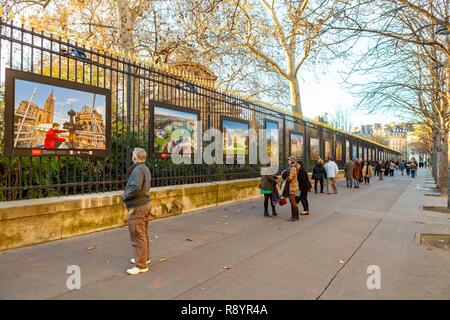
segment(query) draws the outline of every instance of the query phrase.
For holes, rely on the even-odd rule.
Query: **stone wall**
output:
[[[121,200],[122,191],[105,193],[63,197],[25,200],[5,202],[0,203],[0,251],[76,236],[109,229],[121,227],[127,224],[127,212]],[[204,208],[216,206],[220,204],[259,197],[259,187],[260,178],[209,183],[164,187],[151,189],[152,220],[186,213]],[[344,176],[341,170],[340,177]]]

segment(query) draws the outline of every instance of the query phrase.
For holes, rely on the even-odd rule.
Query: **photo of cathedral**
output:
[[[14,131],[13,148],[72,149],[78,150],[83,149],[104,150],[106,146],[106,135],[105,118],[106,96],[98,94],[18,79],[15,79],[14,86]]]

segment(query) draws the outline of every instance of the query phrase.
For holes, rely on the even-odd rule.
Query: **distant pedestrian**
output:
[[[327,185],[326,183],[327,189],[327,193],[331,195],[330,184],[332,185],[334,195],[335,194],[337,194],[337,185],[336,183],[339,170],[337,165],[334,161],[334,157],[329,157],[328,161],[324,166],[326,173]]]
[[[411,163],[409,160],[406,164],[406,172],[409,177],[410,175],[411,167]]]
[[[319,193],[318,192],[317,186],[319,182],[320,184],[320,193],[325,193],[323,192],[324,186],[324,179],[326,179],[326,171],[323,165],[323,160],[319,159],[317,163],[314,167],[313,170],[312,177],[314,180],[314,186],[315,194]]]
[[[260,188],[260,192],[264,197],[264,216],[266,217],[270,217],[268,209],[268,204],[270,200],[270,202],[272,210],[272,216],[277,216],[275,205],[274,192],[276,188],[276,185],[277,177],[273,175],[263,175],[261,178],[261,182],[259,188]]]
[[[416,173],[418,166],[416,162],[414,161],[413,161],[410,166],[411,174],[411,178],[415,178],[416,177]]]
[[[375,176],[379,176],[380,175],[382,171],[381,172],[382,167],[382,163],[381,161],[377,161],[375,167]]]
[[[392,160],[389,165],[389,175],[393,177],[394,175],[395,170],[396,166],[394,162]]]
[[[130,174],[123,194],[123,200],[128,210],[128,223],[134,259],[129,260],[136,266],[127,270],[127,274],[134,275],[148,271],[150,260],[150,249],[148,235],[148,223],[150,212],[150,196],[149,192],[151,184],[151,172],[145,164],[147,154],[145,150],[140,148],[135,148],[133,151],[132,160],[133,164],[129,170]]]
[[[302,161],[299,161],[298,179],[298,183],[300,192],[300,195],[298,200],[302,203],[303,209],[304,209],[301,215],[309,215],[309,205],[307,197],[309,191],[310,193],[311,189],[311,183],[309,179],[308,174],[305,169],[305,167]]]
[[[404,172],[406,168],[406,164],[405,160],[402,160],[402,161],[399,166],[401,173],[401,175],[404,175]]]
[[[370,183],[370,179],[372,176],[372,167],[368,161],[366,161],[364,165],[362,170],[364,178],[364,182],[365,184],[369,184]]]
[[[348,160],[345,164],[344,169],[344,173],[345,175],[347,188],[352,188],[353,184],[353,172],[355,164],[352,160]]]
[[[354,160],[355,166],[354,164],[353,176],[353,180],[354,188],[359,188],[359,182],[361,177],[362,169],[361,163],[358,158],[355,158]]]
[[[385,172],[385,176],[388,176],[389,175],[390,167],[390,162],[388,161],[386,161],[384,165]]]
[[[298,190],[298,180],[297,175],[299,167],[298,166],[295,158],[292,156],[288,158],[288,168],[283,172],[282,176],[286,182],[282,194],[283,196],[289,199],[291,206],[291,218],[287,221],[295,221],[299,220],[299,212],[296,199],[296,195]]]

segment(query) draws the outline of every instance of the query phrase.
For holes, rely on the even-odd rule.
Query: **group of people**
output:
[[[386,176],[391,176],[393,177],[396,170],[400,170],[402,176],[406,170],[406,174],[412,178],[415,178],[417,170],[420,166],[413,157],[411,161],[407,161],[403,160],[400,162],[388,161],[384,162],[380,161],[376,163],[375,168],[375,175],[379,176],[380,174]]]
[[[281,191],[278,190],[277,183],[278,179],[276,175],[264,175],[261,177],[260,192],[264,197],[264,217],[270,217],[269,210],[269,201],[272,209],[272,216],[277,216],[276,208],[276,204],[284,205],[289,201],[291,208],[291,218],[287,221],[295,221],[299,220],[299,215],[309,215],[309,210],[308,193],[312,191],[312,185],[308,176],[304,163],[291,156],[288,159],[288,168],[281,173]],[[361,183],[370,184],[370,180],[373,176],[386,175],[394,176],[394,170],[401,170],[402,174],[405,169],[412,178],[415,178],[418,165],[414,159],[408,162],[404,161],[397,163],[390,161],[383,162],[379,161],[371,164],[369,161],[362,161],[355,157],[353,160],[348,160],[344,166],[344,173],[347,188],[352,188],[359,189]],[[331,156],[326,163],[320,158],[313,169],[311,177],[314,181],[314,190],[315,194],[319,193],[318,187],[320,186],[320,193],[324,193],[325,186],[327,194],[337,194],[337,178],[339,170],[337,165]],[[303,212],[299,214],[299,206],[300,202],[303,208]],[[372,171],[375,166],[375,172]]]
[[[368,161],[363,162],[357,158],[352,159],[354,160],[349,160],[345,163],[344,168],[344,175],[346,179],[346,184],[347,188],[355,188],[355,189],[359,188],[360,183],[364,182],[364,184],[370,184],[370,179],[373,175],[372,167]]]
[[[278,191],[277,184],[277,176],[273,175],[264,175],[261,177],[260,190],[261,194],[264,195],[264,216],[269,217],[268,205],[270,200],[273,216],[277,216],[276,207],[276,203],[283,205],[289,201],[291,208],[291,218],[287,221],[298,221],[300,215],[309,215],[309,210],[308,193],[311,192],[312,186],[307,172],[304,163],[291,156],[288,159],[288,168],[281,173],[281,192]],[[323,160],[319,160],[314,168],[312,176],[315,182],[314,186],[315,194],[320,183],[321,193],[323,193],[324,181],[326,181],[327,194],[331,194],[331,188],[334,194],[337,194],[337,186],[336,181],[339,170],[333,158],[329,158],[328,162],[324,166]],[[299,213],[298,203],[301,203],[303,209],[302,213]]]
[[[398,167],[401,172],[401,175],[404,175],[404,171],[406,171],[407,175],[410,176],[415,179],[417,170],[421,164],[423,168],[424,167],[424,163],[422,162],[420,162],[419,166],[418,164],[414,158],[410,161],[406,162],[405,160],[402,160]]]
[[[127,274],[134,275],[148,271],[150,262],[148,231],[148,223],[150,215],[150,197],[149,193],[151,182],[151,176],[149,168],[145,164],[147,155],[145,149],[135,148],[132,157],[133,165],[129,171],[129,177],[123,195],[123,201],[128,210],[128,223],[132,247],[133,257],[129,261],[135,266],[127,270]],[[277,216],[276,203],[283,205],[290,201],[291,211],[291,218],[287,221],[298,221],[300,215],[309,215],[308,193],[313,189],[304,163],[291,156],[288,160],[288,168],[281,173],[281,192],[278,191],[277,176],[273,175],[265,175],[261,177],[260,191],[264,198],[264,216],[270,217],[268,207],[270,201],[273,216]],[[316,195],[318,191],[318,185],[320,185],[320,193],[324,193],[324,184],[328,194],[337,194],[338,190],[336,185],[339,168],[331,156],[325,164],[323,160],[319,160],[314,167],[312,174],[314,181],[314,188]],[[360,181],[369,184],[372,176],[372,167],[368,161],[363,162],[356,158],[346,162],[344,169],[348,188],[359,188]],[[382,175],[389,169],[398,169],[403,173],[405,169],[414,179],[418,165],[414,159],[409,162],[403,161],[397,164],[393,162],[377,162],[375,166],[375,174]],[[298,204],[302,204],[303,210],[300,214]]]

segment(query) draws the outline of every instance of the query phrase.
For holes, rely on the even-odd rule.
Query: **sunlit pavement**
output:
[[[395,177],[385,177],[383,181],[373,178],[369,186],[362,184],[360,189],[346,189],[343,180],[339,184],[338,195],[310,194],[311,216],[300,217],[300,222],[287,222],[290,212],[288,206],[278,208],[279,217],[263,218],[262,199],[229,204],[152,222],[150,228],[152,263],[149,272],[136,276],[127,276],[124,271],[129,268],[130,248],[128,229],[123,228],[0,253],[0,298],[7,299],[226,299],[450,299],[450,251],[417,244],[417,233],[450,234],[450,214],[422,211],[421,205],[446,205],[446,197],[424,197],[426,169],[420,169],[416,180],[395,172]],[[67,266],[78,265],[81,271],[81,290],[67,289]],[[379,290],[367,284],[374,267],[379,269]]]

